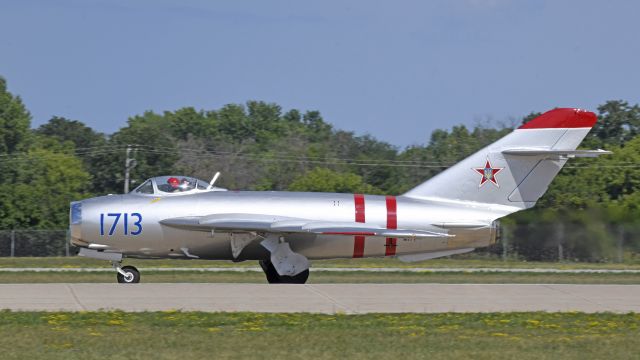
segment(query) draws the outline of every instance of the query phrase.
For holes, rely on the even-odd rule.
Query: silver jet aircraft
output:
[[[81,249],[78,255],[112,261],[119,283],[136,283],[140,281],[140,272],[132,266],[121,266],[123,258],[155,258],[228,260],[235,261],[258,260],[269,283],[305,283],[309,275],[310,259],[379,257],[394,256],[404,261],[417,261],[463,253],[495,243],[498,229],[496,220],[509,214],[532,207],[541,196],[570,157],[593,157],[609,152],[602,150],[575,150],[597,120],[594,113],[572,108],[559,108],[542,114],[504,137],[400,196],[387,196],[331,193],[230,191],[212,186],[217,176],[210,183],[184,176],[166,176],[149,179],[128,194],[103,196],[71,203],[70,216],[71,243]]]

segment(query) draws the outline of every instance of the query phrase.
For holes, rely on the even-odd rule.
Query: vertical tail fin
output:
[[[491,144],[404,194],[404,196],[425,199],[460,201],[503,205],[514,207],[514,211],[532,207],[546,191],[550,183],[570,157],[597,156],[607,151],[575,150],[596,122],[597,118],[594,113],[572,108],[559,108],[547,112],[525,124],[499,140]]]

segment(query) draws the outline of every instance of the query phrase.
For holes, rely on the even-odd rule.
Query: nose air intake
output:
[[[76,202],[70,202],[70,213],[69,217],[70,221],[69,231],[70,231],[71,240],[73,243],[73,239],[81,239],[82,211],[82,204],[81,200]]]

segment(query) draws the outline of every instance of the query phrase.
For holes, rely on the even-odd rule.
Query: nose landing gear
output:
[[[140,282],[140,272],[133,266],[128,266],[120,267],[120,262],[113,262],[112,264],[117,272],[117,279],[118,283],[131,284]]]

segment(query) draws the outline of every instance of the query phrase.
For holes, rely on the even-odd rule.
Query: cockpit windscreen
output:
[[[170,176],[160,176],[149,179],[132,191],[132,193],[139,194],[149,194],[164,195],[186,193],[204,191],[219,191],[224,189],[213,187],[215,188],[209,189],[209,184],[202,180],[186,176],[168,175]]]

